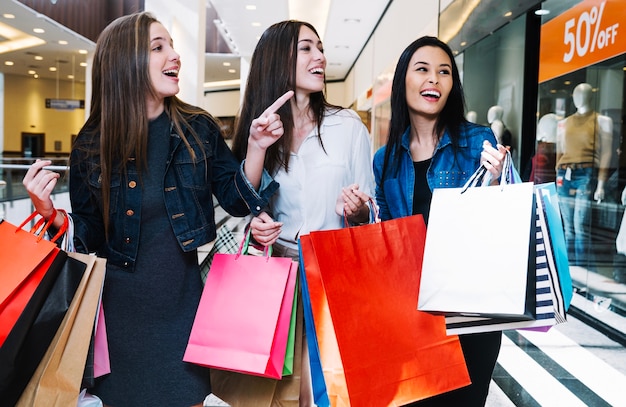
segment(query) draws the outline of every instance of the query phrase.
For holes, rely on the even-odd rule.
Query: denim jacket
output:
[[[495,148],[497,141],[490,128],[467,122],[461,126],[459,148],[455,156],[449,133],[445,131],[436,149],[427,173],[427,180],[431,191],[435,188],[462,187],[468,179],[479,167],[483,141],[488,140]],[[412,215],[415,175],[413,163],[409,147],[410,143],[410,127],[402,135],[402,157],[391,156],[391,162],[400,159],[399,171],[394,171],[393,163],[385,174],[385,179],[382,179],[384,158],[386,146],[382,147],[374,154],[373,167],[376,184],[376,202],[380,209],[380,216],[382,220],[387,220]]]
[[[206,118],[198,117],[190,123],[203,142],[200,146],[186,128],[185,135],[195,153],[195,160],[190,154],[182,139],[172,129],[169,144],[170,152],[165,171],[163,197],[172,228],[183,251],[189,252],[215,239],[216,233],[213,194],[217,198],[221,207],[233,216],[243,217],[251,212],[256,215],[266,207],[271,196],[279,186],[265,170],[258,194],[244,176],[243,165],[234,156],[223,139],[216,125]],[[85,159],[84,149],[74,148],[71,155],[70,176],[70,196],[74,229],[74,244],[78,252],[94,252],[116,265],[130,272],[134,270],[134,263],[137,257],[141,218],[142,190],[134,158],[127,163],[127,176],[112,172],[109,217],[109,235],[106,241],[102,213],[101,169],[99,155],[92,159]],[[93,136],[86,132],[80,132],[76,144],[85,145],[98,151],[99,135]]]

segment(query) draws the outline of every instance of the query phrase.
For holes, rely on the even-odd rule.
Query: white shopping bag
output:
[[[535,202],[532,182],[494,186],[434,189],[433,194],[425,243],[424,255],[418,301],[418,310],[451,315],[501,317],[524,320],[533,319],[535,312]]]

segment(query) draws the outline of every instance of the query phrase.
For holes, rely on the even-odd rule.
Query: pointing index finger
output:
[[[291,90],[289,90],[275,101],[274,103],[263,112],[263,116],[267,116],[273,114],[281,107],[293,96],[294,92]]]

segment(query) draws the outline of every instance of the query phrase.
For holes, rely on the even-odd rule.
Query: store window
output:
[[[608,299],[609,308],[622,316],[626,313],[626,247],[626,230],[620,234],[626,201],[626,164],[624,154],[624,108],[626,53],[626,26],[620,26],[626,16],[622,1],[571,1],[551,0],[543,3],[542,8],[549,12],[542,22],[538,96],[536,147],[532,162],[531,180],[535,182],[555,182],[559,196],[561,213],[564,224],[570,269],[575,288],[591,298]]]

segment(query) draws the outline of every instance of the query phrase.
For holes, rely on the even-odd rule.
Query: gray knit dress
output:
[[[101,398],[106,405],[113,407],[136,407],[147,406],[188,407],[202,402],[210,392],[209,369],[181,361],[183,356],[202,290],[196,251],[184,253],[178,244],[169,222],[164,202],[163,181],[169,151],[170,121],[164,113],[150,123],[148,147],[148,171],[142,175],[142,181],[136,186],[142,188],[141,227],[138,255],[134,272],[128,272],[113,266],[108,266],[103,297],[112,373],[96,380],[96,387],[90,391]]]

